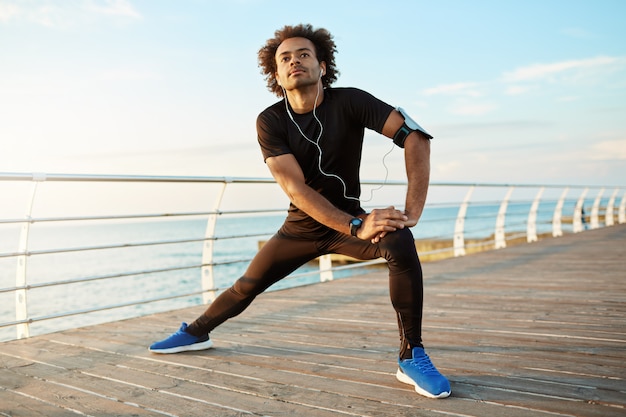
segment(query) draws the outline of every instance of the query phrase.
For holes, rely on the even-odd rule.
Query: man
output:
[[[305,263],[327,253],[338,253],[361,259],[385,258],[388,262],[391,300],[397,315],[401,343],[396,377],[402,382],[414,385],[417,392],[431,398],[446,398],[451,392],[448,380],[437,371],[424,351],[421,336],[423,292],[421,267],[409,227],[416,225],[424,207],[429,181],[430,136],[412,120],[366,92],[352,88],[329,88],[338,76],[334,60],[335,44],[329,32],[308,24],[281,28],[259,51],[259,64],[266,76],[268,89],[284,99],[262,111],[257,120],[258,139],[264,159],[273,176],[290,199],[290,208],[283,226],[263,247],[251,262],[245,274],[214,301],[201,316],[188,326],[184,322],[177,332],[150,347],[153,353],[169,353],[207,349],[213,346],[208,334],[224,321],[241,313],[258,295]],[[364,212],[359,203],[360,188],[359,173],[364,128],[372,129],[394,140],[397,145],[404,148],[408,187],[404,212],[391,207]]]

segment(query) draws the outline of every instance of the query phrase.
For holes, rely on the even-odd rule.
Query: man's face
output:
[[[317,84],[320,79],[321,73],[325,65],[324,63],[319,63],[315,53],[315,48],[312,42],[305,38],[298,38],[285,39],[277,49],[275,57],[277,68],[275,76],[279,83],[287,90]]]

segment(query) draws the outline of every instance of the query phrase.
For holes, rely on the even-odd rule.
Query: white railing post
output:
[[[319,257],[320,279],[321,282],[325,282],[330,281],[334,279],[332,268],[332,259],[330,253]]]
[[[613,226],[614,224],[614,210],[615,200],[619,189],[617,187],[613,192],[608,202],[608,203],[605,214],[605,225],[608,226]]]
[[[552,226],[552,233],[553,237],[558,237],[563,235],[562,228],[562,211],[565,199],[566,196],[569,190],[569,187],[566,187],[560,197],[558,201],[553,215]]]
[[[541,197],[546,187],[541,187],[538,192],[533,202],[529,212],[527,224],[527,242],[534,242],[538,241],[536,224],[537,217],[537,213]]]
[[[17,339],[28,338],[30,335],[30,329],[28,321],[27,282],[27,268],[28,246],[33,207],[39,182],[47,180],[45,174],[33,174],[33,184],[29,201],[27,203],[25,219],[21,227],[18,253],[22,254],[17,256],[16,280],[15,303],[16,321],[27,321],[16,325]]]
[[[573,215],[573,232],[578,233],[583,231],[583,209],[585,197],[588,191],[588,188],[585,188],[581,194],[577,202]]]
[[[495,233],[495,249],[505,248],[506,246],[505,221],[508,204],[511,195],[515,187],[510,187],[501,203],[496,220]]]
[[[203,303],[207,304],[215,300],[216,296],[215,285],[214,267],[213,262],[214,257],[215,229],[221,203],[224,193],[229,181],[225,180],[217,196],[212,212],[208,217],[204,238],[205,238],[202,255],[202,261],[201,276],[203,293]]]
[[[605,190],[603,187],[598,193],[595,199],[594,203],[592,207],[590,222],[590,229],[595,229],[599,228],[599,211],[601,198]]]
[[[465,248],[464,233],[464,225],[468,204],[475,187],[476,186],[471,185],[462,203],[459,208],[458,214],[456,220],[455,227],[453,244],[454,248],[454,257],[463,256],[466,254]]]
[[[621,200],[620,207],[619,205],[618,220],[619,224],[621,224],[626,223],[626,192],[625,192]]]

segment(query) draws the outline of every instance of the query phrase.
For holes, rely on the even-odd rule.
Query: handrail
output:
[[[165,176],[143,175],[118,175],[84,174],[42,173],[22,173],[0,172],[0,181],[28,181],[43,182],[47,181],[76,182],[155,182],[160,183],[173,182],[188,183],[195,182],[199,183],[268,184],[275,184],[275,179],[268,177],[231,177],[209,176]],[[577,189],[592,188],[596,189],[607,188],[614,188],[623,189],[625,186],[604,185],[539,184],[521,183],[462,182],[440,182],[432,181],[429,186],[466,187],[486,187],[507,188],[512,186],[520,188],[541,188],[539,187],[562,189],[566,187]],[[360,181],[364,185],[406,185],[406,181],[400,180],[365,180]]]
[[[0,173],[0,183],[32,184],[23,218],[0,216],[0,297],[14,296],[14,321],[0,316],[0,331],[13,327],[17,338],[30,337],[31,324],[51,321],[55,319],[149,305],[178,300],[195,303],[211,301],[232,282],[220,280],[219,268],[243,269],[255,253],[217,255],[216,242],[260,241],[272,234],[275,229],[218,233],[219,226],[230,219],[261,218],[284,213],[285,207],[250,209],[247,202],[242,206],[225,209],[223,200],[227,189],[234,192],[238,186],[277,186],[272,178],[232,177],[112,175],[36,173]],[[417,243],[424,241],[437,244],[420,250],[420,256],[462,256],[477,250],[505,248],[509,242],[522,238],[531,243],[548,235],[555,237],[564,235],[563,224],[571,224],[571,233],[626,222],[626,186],[474,183],[470,182],[431,182],[431,191],[457,189],[453,202],[440,197],[428,203],[419,225],[415,229]],[[194,207],[190,210],[135,213],[127,206],[122,213],[104,213],[81,215],[32,215],[47,182],[64,183],[112,183],[193,185],[214,184],[219,186],[211,207]],[[32,232],[42,225],[67,228],[71,225],[102,225],[115,224],[134,225],[138,222],[191,221],[205,221],[203,236],[124,240],[95,244],[69,245],[33,249]],[[67,294],[82,286],[108,284],[119,286],[138,277],[165,277],[175,279],[192,271],[200,273],[197,290],[164,291],[157,296],[148,295],[129,301],[116,300],[91,307],[71,306],[62,311],[36,310],[38,303],[29,302],[29,297],[39,291],[52,292],[56,288],[67,288]],[[187,252],[189,245],[201,245],[201,259],[184,264],[156,265],[139,268],[126,266],[123,270],[100,271],[91,269],[79,276],[65,276],[34,280],[29,274],[29,267],[56,257],[68,257],[79,268],[77,257],[95,257],[102,253],[125,253],[152,248],[160,253]],[[380,260],[339,264],[328,255],[320,258],[318,268],[306,267],[292,274],[285,282],[298,282],[316,276],[323,282],[356,269],[369,267],[385,262]],[[384,203],[402,207],[406,181],[364,180],[362,186],[387,186],[394,190],[391,200]],[[13,243],[1,228],[20,228],[18,239]],[[14,263],[15,286],[5,285],[11,269],[6,262],[12,259]],[[173,304],[168,304],[148,312],[172,309]],[[584,213],[585,206],[591,206],[590,214]],[[238,273],[230,272],[229,277],[236,278]],[[0,298],[0,305],[11,304]],[[128,292],[135,292],[138,288],[131,287]],[[146,310],[129,314],[145,314]],[[488,195],[478,197],[481,192]]]

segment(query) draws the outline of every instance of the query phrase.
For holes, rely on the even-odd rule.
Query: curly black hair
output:
[[[328,87],[337,80],[339,73],[335,66],[335,58],[334,56],[337,51],[333,37],[328,30],[322,28],[314,29],[312,25],[308,24],[300,24],[295,26],[286,26],[276,31],[273,38],[268,39],[264,46],[258,51],[258,63],[261,68],[261,73],[265,75],[268,90],[281,98],[284,94],[282,89],[278,84],[275,75],[277,68],[275,59],[275,55],[278,48],[283,41],[290,38],[299,37],[305,38],[311,41],[315,47],[316,56],[319,62],[326,62],[326,67],[322,82],[324,87]]]

